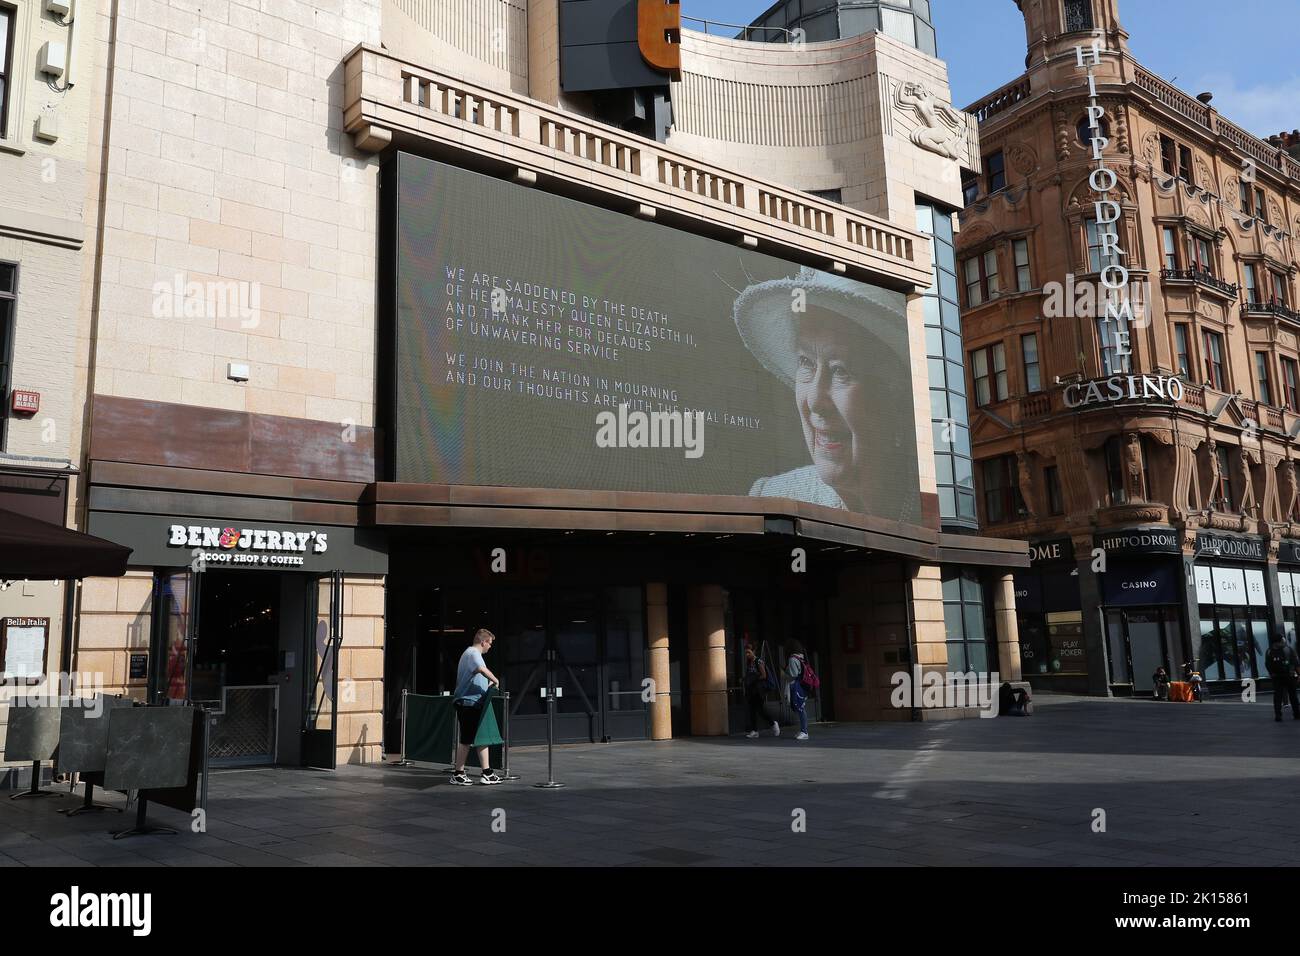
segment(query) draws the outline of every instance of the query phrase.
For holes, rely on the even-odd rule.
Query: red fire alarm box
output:
[[[40,393],[35,391],[14,389],[12,393],[11,408],[15,414],[36,414],[40,407]]]

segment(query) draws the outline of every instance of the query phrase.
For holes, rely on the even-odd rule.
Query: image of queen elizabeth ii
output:
[[[792,392],[811,464],[780,474],[757,478],[749,491],[750,496],[787,498],[839,509],[907,518],[891,507],[906,484],[915,500],[914,404],[908,351],[905,295],[805,267],[797,276],[752,284],[735,300],[734,320],[747,349]]]

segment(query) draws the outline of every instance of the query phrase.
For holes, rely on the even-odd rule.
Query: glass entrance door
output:
[[[1172,673],[1165,635],[1164,614],[1158,609],[1139,609],[1126,612],[1129,651],[1135,692],[1150,693],[1154,690],[1153,676],[1158,667],[1164,667],[1167,673]]]
[[[457,661],[479,627],[486,627],[498,636],[485,661],[510,695],[511,738],[515,744],[539,743],[546,740],[546,704],[540,693],[549,686],[563,689],[556,705],[556,740],[566,742],[645,738],[648,732],[648,703],[642,699],[642,681],[646,675],[643,592],[640,586],[599,588],[512,588],[497,590],[474,587],[454,587],[427,590],[418,622],[415,671],[418,693],[453,693]]]
[[[1181,634],[1176,607],[1143,607],[1141,608],[1111,609],[1106,612],[1107,640],[1110,659],[1110,679],[1112,684],[1130,684],[1135,694],[1150,694],[1154,688],[1153,674],[1161,666],[1175,679],[1180,672],[1175,670],[1172,656],[1181,653]]]
[[[556,739],[597,741],[607,739],[602,722],[602,697],[599,668],[599,598],[597,592],[565,589],[554,592],[550,615],[550,686],[561,689],[564,695],[556,701]]]
[[[335,769],[337,759],[336,730],[338,720],[337,685],[338,650],[342,639],[343,596],[343,573],[335,571],[316,579],[312,591],[315,602],[314,613],[309,618],[306,641],[307,681],[307,699],[301,734],[301,759],[304,766],[322,769]]]

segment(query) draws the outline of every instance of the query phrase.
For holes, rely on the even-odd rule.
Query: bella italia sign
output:
[[[1104,379],[1073,383],[1067,386],[1063,393],[1063,402],[1067,408],[1079,408],[1093,405],[1132,401],[1162,401],[1180,403],[1186,394],[1183,383],[1179,378],[1156,375],[1117,375]]]
[[[1102,49],[1101,40],[1097,38],[1090,47],[1076,46],[1078,68],[1086,69],[1090,100],[1087,112],[1092,157],[1099,164],[1089,177],[1089,184],[1098,198],[1094,205],[1094,210],[1100,247],[1098,257],[1103,266],[1099,275],[1105,301],[1105,311],[1100,321],[1104,350],[1107,345],[1120,360],[1122,369],[1128,369],[1128,358],[1131,354],[1130,325],[1134,320],[1132,303],[1129,298],[1130,273],[1124,264],[1127,254],[1120,244],[1120,227],[1123,213],[1121,205],[1109,197],[1119,181],[1117,174],[1105,164],[1104,151],[1111,141],[1104,135],[1106,110],[1100,103],[1094,69],[1101,64]]]

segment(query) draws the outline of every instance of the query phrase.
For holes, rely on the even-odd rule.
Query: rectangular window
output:
[[[1016,481],[1015,459],[1011,455],[1007,455],[982,462],[982,472],[986,518],[991,523],[999,523],[1014,520],[1020,511],[1020,495]]]
[[[1036,334],[1026,334],[1021,336],[1022,356],[1024,365],[1026,389],[1029,393],[1041,391],[1041,380],[1037,338]]]
[[[1003,189],[1007,184],[1003,151],[999,151],[984,158],[988,187],[987,192],[991,194]]]
[[[1180,145],[1178,148],[1179,162],[1179,176],[1185,181],[1189,183],[1193,183],[1192,168],[1192,155],[1191,151],[1188,147]]]
[[[1119,437],[1110,437],[1105,444],[1105,459],[1109,497],[1111,505],[1119,505],[1128,503],[1128,493],[1125,481],[1125,473],[1124,450]]]
[[[1191,363],[1189,326],[1185,324],[1176,324],[1174,327],[1177,368],[1179,374],[1185,378],[1190,378],[1191,372]]]
[[[1258,390],[1258,400],[1267,405],[1273,405],[1273,392],[1267,352],[1256,352],[1255,356]]]
[[[1294,412],[1300,413],[1300,367],[1294,359],[1282,358],[1281,363],[1284,377],[1285,399],[1287,406]]]
[[[1221,391],[1226,391],[1227,383],[1224,371],[1222,338],[1220,334],[1206,330],[1203,335],[1203,342],[1205,361],[1206,382],[1212,387]]]
[[[1113,321],[1108,321],[1103,315],[1096,319],[1101,367],[1103,373],[1108,376],[1128,371],[1129,358],[1127,353],[1121,354],[1118,348],[1118,340],[1115,334],[1117,330]]]
[[[1272,282],[1272,302],[1277,305],[1289,306],[1289,298],[1287,291],[1286,279],[1284,275],[1278,272],[1270,270]]]
[[[1006,399],[1008,394],[1005,349],[1002,342],[971,352],[971,365],[975,387],[976,405],[981,406]]]
[[[962,184],[964,205],[968,206],[974,203],[977,199],[979,195],[979,180],[977,175],[963,171],[962,178]]]
[[[973,308],[994,297],[1000,293],[1000,281],[995,250],[990,250],[980,255],[974,256],[964,261],[963,266],[964,282],[966,289],[968,307]]]
[[[1103,256],[1103,237],[1117,237],[1116,223],[1104,223],[1100,228],[1096,219],[1090,218],[1085,221],[1086,233],[1088,245],[1088,262],[1090,272],[1099,273],[1105,268],[1117,264],[1117,254],[1115,250],[1117,243],[1113,238],[1109,242],[1107,250]]]
[[[1252,209],[1251,188],[1248,182],[1243,178],[1239,183],[1239,192],[1240,208],[1242,213],[1248,216],[1252,214]]]
[[[11,379],[10,365],[14,335],[18,266],[13,263],[0,262],[0,401],[9,402]],[[0,409],[0,452],[5,448],[7,414]]]
[[[12,77],[12,48],[14,44],[15,22],[15,11],[11,8],[0,6],[0,139],[7,138],[9,96]]]
[[[1162,231],[1163,237],[1164,268],[1168,270],[1175,270],[1179,268],[1178,263],[1176,231],[1173,227],[1165,226]]]
[[[1262,188],[1254,188],[1255,204],[1255,218],[1266,224],[1269,224],[1266,216],[1265,197]]]
[[[1175,175],[1176,167],[1176,145],[1172,138],[1161,134],[1160,139],[1161,163],[1163,172],[1171,176]]]
[[[1253,304],[1262,302],[1259,295],[1256,266],[1248,263],[1244,265],[1244,272],[1247,304]]]
[[[996,250],[988,250],[983,257],[983,270],[989,298],[992,298],[1000,293],[1000,278],[998,268]]]
[[[1044,469],[1044,478],[1046,489],[1049,514],[1055,516],[1063,515],[1065,512],[1058,468],[1057,466],[1050,466]]]
[[[963,266],[967,305],[971,309],[982,304],[985,298],[983,291],[984,287],[981,278],[981,263],[979,257],[973,257],[964,261]]]
[[[1013,240],[1013,251],[1016,274],[1016,291],[1029,291],[1032,287],[1032,279],[1029,260],[1028,243],[1025,239]]]
[[[1214,262],[1212,247],[1209,241],[1197,235],[1188,235],[1189,267],[1211,275],[1215,275]]]

